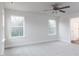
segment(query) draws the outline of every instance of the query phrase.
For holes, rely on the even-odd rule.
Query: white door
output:
[[[79,18],[72,18],[71,21],[70,25],[71,23],[71,40],[78,40],[79,38]]]

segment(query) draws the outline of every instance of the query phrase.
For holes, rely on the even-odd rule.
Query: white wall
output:
[[[4,46],[3,33],[3,10],[4,12],[3,8],[3,4],[1,2],[0,5],[0,55],[3,55],[4,51]]]
[[[48,37],[48,21],[50,18],[48,14],[42,13],[36,13],[30,12],[32,13],[26,12],[17,11],[6,9],[6,14],[5,12],[6,16],[6,21],[8,24],[8,21],[10,17],[10,15],[14,15],[23,16],[25,17],[25,23],[26,29],[25,27],[26,33],[25,38],[13,39],[9,39],[7,35],[8,35],[6,31],[6,39],[7,37],[6,42],[6,47],[10,47],[19,45],[28,44],[39,43],[40,42],[51,41],[56,40],[57,37],[53,38],[52,36]],[[7,24],[6,25],[6,30],[7,28]]]
[[[59,22],[59,34],[60,40],[67,42],[70,42],[70,19],[66,16],[62,16],[64,17],[60,17]]]
[[[73,18],[79,17],[79,12],[77,12],[75,13],[63,15],[60,17],[59,22],[59,34],[60,40],[67,42],[69,42],[70,44],[71,38],[71,31],[70,24],[70,20]]]

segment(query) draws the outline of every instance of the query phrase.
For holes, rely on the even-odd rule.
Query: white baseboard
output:
[[[23,46],[27,45],[31,45],[42,44],[50,42],[55,42],[60,40],[55,39],[57,40],[49,40],[37,42],[29,43],[30,44],[24,43],[20,45],[12,46],[8,45],[7,47],[4,48],[13,48]]]

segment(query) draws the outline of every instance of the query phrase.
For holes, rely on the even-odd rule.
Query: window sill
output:
[[[26,37],[24,36],[21,36],[17,37],[11,37],[8,39],[22,39]]]

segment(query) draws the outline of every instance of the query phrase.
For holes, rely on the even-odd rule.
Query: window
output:
[[[11,38],[14,37],[24,37],[24,17],[18,16],[11,16],[11,17],[8,28],[9,30],[9,35]]]
[[[48,34],[51,35],[56,35],[56,21],[54,20],[49,20],[48,23]]]

